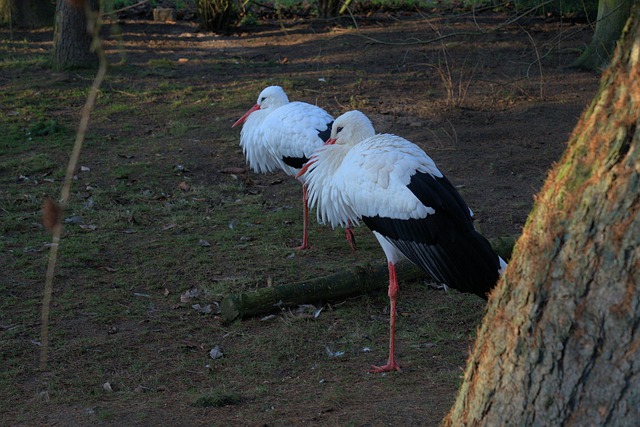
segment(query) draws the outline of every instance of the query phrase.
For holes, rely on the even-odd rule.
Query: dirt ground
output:
[[[260,90],[271,83],[283,86],[291,99],[317,104],[335,116],[355,108],[369,115],[377,131],[398,134],[423,147],[459,190],[476,215],[479,228],[487,237],[519,235],[549,166],[559,159],[574,125],[595,94],[599,75],[567,68],[591,38],[591,28],[586,24],[554,18],[529,17],[507,25],[514,12],[376,12],[326,23],[307,19],[266,19],[231,36],[200,32],[194,22],[160,23],[126,19],[119,20],[118,36],[107,36],[106,46],[116,76],[132,73],[126,92],[138,87],[190,87],[185,96],[205,100],[194,106],[186,132],[167,131],[173,119],[171,110],[185,99],[151,98],[138,106],[133,123],[129,111],[92,121],[92,142],[83,154],[85,163],[96,159],[107,170],[128,159],[146,157],[169,170],[177,164],[188,164],[190,185],[215,186],[230,180],[224,168],[245,166],[232,123],[253,104]],[[483,302],[473,297],[453,297],[412,284],[401,294],[401,329],[415,331],[418,338],[400,349],[408,364],[403,373],[378,376],[366,374],[367,364],[385,359],[386,297],[364,297],[328,307],[315,323],[283,318],[273,327],[251,318],[227,327],[176,306],[179,295],[199,281],[241,276],[248,268],[223,257],[202,268],[187,254],[163,266],[141,265],[139,269],[158,269],[160,273],[146,273],[135,286],[135,292],[156,294],[156,313],[102,322],[81,313],[93,310],[88,302],[73,306],[54,323],[68,344],[53,351],[54,364],[67,374],[43,376],[33,370],[37,355],[29,343],[38,333],[40,275],[28,276],[11,257],[9,243],[3,255],[13,281],[32,284],[35,289],[20,291],[35,301],[30,307],[3,314],[1,331],[3,363],[10,363],[18,383],[5,388],[3,425],[437,425],[452,402],[475,329],[482,315]],[[257,203],[273,211],[279,206],[294,206],[291,217],[297,222],[298,185],[279,175],[257,175],[250,172],[240,179],[252,183],[242,193],[261,198]],[[144,236],[118,233],[117,247],[105,246],[99,254],[112,260],[93,262],[101,276],[92,276],[92,293],[115,282],[108,267],[130,262],[121,252],[136,247]],[[352,350],[341,363],[326,362],[325,347],[314,340],[329,336],[335,344],[362,327],[365,344],[375,330],[376,354]],[[20,73],[3,68],[2,85],[20,84],[25,74],[35,74],[43,86],[64,83],[87,84],[87,76],[36,69]],[[102,346],[75,346],[72,341],[91,338],[99,341],[117,339],[118,350],[103,362],[108,373],[96,380],[89,373],[95,352],[106,351]],[[242,246],[243,256],[251,260],[252,277],[267,276],[280,265],[263,257],[258,242]],[[284,277],[301,277],[312,272],[323,273],[318,246],[311,255],[297,256]],[[222,405],[192,405],[193,397],[219,387],[241,396]],[[359,229],[361,260],[382,260],[382,254],[365,229]],[[212,336],[220,337],[227,360],[202,367],[210,348],[203,345]],[[439,346],[432,343],[437,332],[423,332],[426,321],[457,331],[458,336]],[[36,49],[50,49],[51,31],[17,32]],[[61,120],[75,121],[81,104],[50,107]],[[144,242],[146,251],[171,251],[155,237]],[[13,327],[26,312],[30,320],[25,332],[13,335]],[[261,365],[262,352],[277,352],[268,370]],[[104,88],[115,96],[126,90],[107,79]],[[319,225],[311,233],[312,242],[331,235]],[[289,226],[286,244],[294,248],[299,232]],[[175,188],[175,170],[157,178]],[[102,383],[113,377],[113,394],[104,394]],[[133,226],[144,229],[150,220],[142,213]],[[287,339],[288,353],[268,345]],[[42,384],[54,377],[57,384],[43,395]],[[65,292],[81,292],[70,287],[53,298],[60,302]],[[93,182],[108,188],[107,175]],[[4,100],[3,114],[11,112],[10,101]],[[4,176],[3,183],[15,183],[15,177]],[[81,386],[83,379],[94,381],[92,387]],[[61,281],[73,276],[67,268]],[[449,304],[446,313],[437,308]]]
[[[555,19],[530,18],[497,30],[511,17],[501,14],[467,12],[451,16],[436,17],[411,13],[379,13],[357,18],[358,29],[345,17],[335,26],[297,20],[286,22],[268,20],[235,36],[220,36],[199,32],[193,23],[179,22],[174,25],[121,21],[121,27],[128,64],[143,64],[160,56],[173,61],[188,60],[189,66],[180,69],[180,79],[199,79],[212,86],[232,87],[260,81],[285,86],[292,100],[301,100],[319,105],[336,116],[351,109],[360,109],[370,116],[378,132],[398,134],[422,146],[448,175],[453,177],[469,205],[475,207],[480,227],[488,236],[517,234],[523,225],[534,195],[552,162],[559,159],[568,136],[580,114],[592,99],[598,78],[595,74],[567,68],[591,38],[589,25]],[[198,66],[199,59],[211,56],[238,66],[248,61],[259,66],[212,70]],[[475,31],[488,33],[432,42],[444,34]],[[215,112],[217,120],[233,121],[243,110]]]

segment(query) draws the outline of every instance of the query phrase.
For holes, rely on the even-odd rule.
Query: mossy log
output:
[[[223,299],[221,305],[221,314],[223,321],[228,322],[238,318],[248,317],[267,313],[283,307],[315,302],[337,300],[357,295],[385,289],[388,282],[388,269],[386,265],[366,265],[356,266],[348,270],[298,283],[281,285],[265,288],[249,293],[230,295]],[[397,272],[398,280],[405,281],[416,280],[427,275],[420,268],[408,262],[398,263]]]
[[[330,301],[344,299],[348,297],[387,289],[388,282],[388,269],[386,264],[378,265],[360,265],[338,273],[297,283],[281,285],[260,289],[254,292],[230,295],[225,297],[221,303],[221,316],[224,322],[229,322],[235,319],[265,314],[283,307],[291,306],[322,301]],[[399,281],[412,281],[424,278],[428,275],[420,268],[408,262],[400,262],[396,268],[397,277]],[[504,259],[508,259],[516,239],[512,237],[502,237],[491,241],[492,246]]]

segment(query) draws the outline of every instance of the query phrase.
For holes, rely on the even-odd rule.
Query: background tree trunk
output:
[[[629,16],[633,0],[599,0],[597,18],[595,30],[593,38],[590,44],[576,61],[570,66],[591,70],[598,70],[606,66]]]
[[[238,24],[238,15],[233,0],[198,0],[197,5],[198,15],[201,27],[207,31],[220,32],[225,32],[234,27]]]
[[[27,28],[39,28],[53,25],[55,9],[51,0],[0,0],[0,22],[5,23],[10,23],[18,27]]]
[[[58,0],[56,14],[56,18],[53,43],[53,69],[58,70],[73,68],[95,68],[98,64],[98,56],[91,50],[92,36],[88,31],[87,24],[87,19],[85,11],[85,1],[89,2],[92,11],[98,10],[98,0]]]
[[[445,426],[496,425],[636,425],[640,419],[640,260],[640,181],[640,7],[634,7],[632,19],[612,60],[612,65],[604,74],[598,94],[575,128],[563,158],[551,172],[538,196],[508,269],[493,294],[466,369],[464,380],[454,405],[444,422]]]
[[[338,0],[318,0],[319,14],[321,18],[327,18],[334,17],[338,16],[340,1]]]

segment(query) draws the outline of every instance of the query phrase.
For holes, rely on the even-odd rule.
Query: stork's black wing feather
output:
[[[334,121],[330,121],[332,122],[327,123],[327,127],[323,130],[317,129],[319,139],[320,138],[324,143],[328,140],[331,135],[332,126]]]
[[[287,165],[296,169],[301,169],[305,163],[307,163],[309,159],[306,155],[300,156],[302,157],[283,156],[282,161]],[[330,137],[333,121],[327,123],[325,130],[316,129],[319,138],[324,142]],[[308,153],[309,155],[312,153]]]
[[[434,279],[460,291],[473,293],[486,298],[486,293],[494,287],[498,279],[500,264],[499,259],[486,239],[476,231],[473,225],[469,209],[457,191],[445,177],[437,178],[429,174],[418,172],[412,177],[408,187],[423,204],[434,209],[435,213],[416,219],[403,219],[380,217],[363,217],[363,221],[368,227],[384,236],[410,260],[425,269]]]
[[[293,157],[283,156],[282,159],[285,164],[296,169],[301,169],[305,163],[307,163],[309,159],[306,157]]]

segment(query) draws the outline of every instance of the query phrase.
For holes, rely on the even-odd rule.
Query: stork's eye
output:
[[[337,127],[336,132],[336,133],[340,133],[343,129],[343,127]]]
[[[264,102],[266,99],[266,97],[261,97],[260,102]]]

